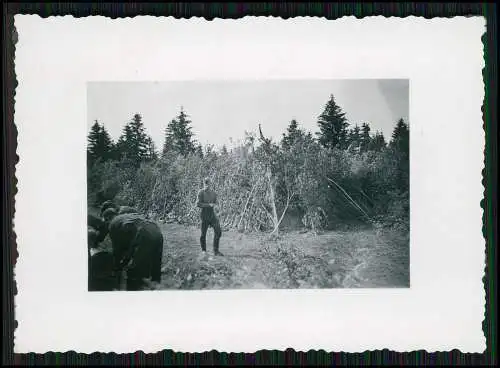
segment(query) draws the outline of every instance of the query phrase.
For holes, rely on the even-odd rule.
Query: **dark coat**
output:
[[[161,278],[161,266],[163,251],[163,244],[164,238],[157,224],[151,221],[144,219],[140,214],[119,214],[109,223],[109,233],[112,243],[115,266],[115,270],[119,272],[127,265],[127,275],[128,289],[135,289],[137,286],[129,286],[135,282],[140,282],[140,279],[151,277],[153,281],[159,282]]]
[[[98,233],[97,239],[97,243],[98,243],[102,242],[105,238],[108,232],[108,228],[103,220],[100,218],[91,214],[88,214],[88,227],[90,227],[97,231]]]
[[[138,213],[137,209],[134,208],[129,206],[120,206],[119,209],[118,213],[120,214],[133,213]]]
[[[104,251],[100,251],[90,256],[89,279],[89,291],[111,291],[118,286],[117,279],[114,272],[114,261],[113,256],[110,252]]]

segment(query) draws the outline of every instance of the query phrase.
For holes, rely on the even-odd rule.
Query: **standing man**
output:
[[[213,227],[214,231],[214,241],[213,239],[214,254],[220,256],[224,256],[219,250],[219,241],[222,233],[219,222],[214,211],[214,206],[217,202],[217,196],[210,186],[210,180],[207,176],[203,181],[203,189],[199,191],[197,199],[197,205],[201,210],[201,235],[200,240],[202,251],[206,253],[206,235],[209,226]]]

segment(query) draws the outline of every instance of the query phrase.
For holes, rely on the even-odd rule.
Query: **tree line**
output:
[[[314,135],[300,126],[300,122],[291,120],[281,139],[275,142],[266,136],[262,126],[258,125],[258,133],[246,132],[242,143],[228,150],[226,146],[216,150],[212,145],[203,146],[197,142],[192,131],[192,122],[182,107],[179,114],[166,125],[162,150],[158,151],[151,137],[147,134],[140,114],[136,114],[124,127],[115,144],[103,125],[96,121],[88,136],[88,199],[96,204],[111,198],[136,207],[150,216],[196,224],[198,215],[195,203],[196,194],[205,175],[211,177],[220,198],[219,209],[223,227],[247,231],[278,231],[283,228],[302,226],[315,230],[335,227],[339,225],[380,222],[386,224],[407,226],[409,213],[409,126],[402,118],[396,122],[389,143],[381,132],[372,133],[368,121],[351,126],[332,94],[317,120],[318,131]]]
[[[88,136],[87,156],[89,165],[93,165],[97,161],[104,162],[110,160],[125,160],[136,165],[145,162],[156,161],[159,157],[157,149],[151,137],[146,132],[145,127],[140,114],[135,114],[129,123],[124,125],[122,132],[115,145],[104,125],[102,125],[96,120],[92,127]],[[173,151],[185,156],[190,153],[197,152],[203,154],[202,146],[196,143],[193,137],[191,122],[182,107],[180,114],[169,122],[165,130],[165,141],[162,153],[164,155],[169,152]]]

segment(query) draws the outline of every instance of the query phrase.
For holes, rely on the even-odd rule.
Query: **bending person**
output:
[[[111,208],[106,210],[103,214],[104,219],[108,225],[109,235],[112,243],[115,266],[115,270],[120,274],[125,268],[127,275],[127,290],[141,290],[145,285],[144,279],[151,278],[152,282],[161,282],[161,267],[163,252],[163,244],[164,238],[157,224],[144,218],[137,214],[118,214],[116,210]]]

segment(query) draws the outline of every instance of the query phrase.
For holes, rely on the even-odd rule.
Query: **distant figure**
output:
[[[89,284],[89,291],[111,291],[117,288],[116,278],[114,274],[114,262],[113,255],[108,251],[100,247],[98,241],[99,232],[92,228],[88,228],[88,254],[89,260],[88,264]]]
[[[114,208],[109,208],[103,214],[105,222],[108,224],[109,235],[112,242],[114,260],[115,264],[115,272],[120,273],[126,268],[127,276],[127,290],[140,290],[145,286],[144,279],[151,277],[151,281],[159,283],[161,280],[161,266],[163,251],[163,245],[164,239],[160,229],[155,222],[150,221],[135,213],[125,214],[119,214]]]
[[[219,243],[222,233],[221,228],[213,207],[217,202],[217,195],[210,187],[210,180],[208,177],[203,180],[203,189],[199,191],[197,198],[197,207],[201,208],[201,234],[200,241],[202,252],[206,253],[206,236],[209,226],[213,227],[214,231],[214,237],[213,244],[214,254],[220,256],[224,256],[219,250]]]

